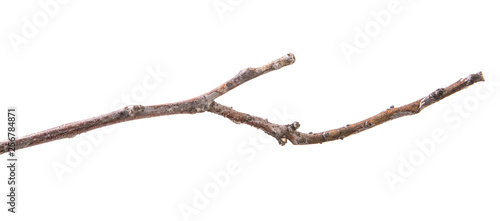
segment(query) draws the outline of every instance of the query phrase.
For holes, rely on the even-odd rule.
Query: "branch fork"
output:
[[[216,102],[215,99],[244,83],[266,73],[280,69],[295,62],[295,56],[290,53],[261,67],[244,69],[231,79],[210,91],[195,98],[177,102],[150,106],[136,105],[131,105],[115,111],[87,119],[66,124],[19,138],[14,142],[16,150],[65,138],[71,138],[79,134],[103,127],[123,122],[145,118],[178,114],[193,114],[209,112],[225,117],[237,124],[246,124],[261,130],[276,139],[280,145],[284,145],[289,141],[295,145],[316,144],[345,138],[397,118],[416,114],[425,108],[473,84],[484,80],[482,73],[472,74],[444,88],[440,88],[426,96],[409,104],[398,107],[392,106],[376,115],[358,122],[335,129],[316,133],[303,133],[296,130],[301,126],[297,121],[287,125],[276,124],[260,117],[240,112]],[[7,152],[9,141],[0,141],[0,154]]]

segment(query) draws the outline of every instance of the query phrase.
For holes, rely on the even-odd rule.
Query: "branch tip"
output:
[[[469,75],[467,78],[461,80],[468,82],[465,84],[468,86],[481,81],[485,81],[484,77],[482,73],[482,71],[479,72],[474,74]]]

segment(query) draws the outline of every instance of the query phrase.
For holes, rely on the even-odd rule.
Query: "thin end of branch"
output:
[[[469,86],[474,84],[478,82],[485,81],[484,77],[482,73],[483,72],[477,72],[479,73],[472,74],[465,78],[463,78],[451,85],[446,88],[440,88],[433,92],[427,96],[421,99],[420,103],[419,110],[422,110],[432,104],[438,101],[443,99],[448,96],[459,91],[468,87]]]
[[[425,108],[445,98],[478,82],[485,81],[482,71],[477,73],[472,74],[465,78],[463,78],[445,88],[440,88],[431,93],[423,98],[409,104],[399,107],[392,106],[388,109],[374,116],[353,124],[349,124],[343,127],[318,133],[313,133],[307,134],[296,131],[287,135],[287,137],[293,144],[300,145],[320,143],[341,139],[342,140],[349,136],[363,131],[397,118],[417,114]]]
[[[226,82],[217,87],[211,91],[203,95],[208,101],[212,101],[233,89],[242,84],[246,82],[269,72],[280,69],[283,67],[293,64],[296,60],[294,54],[289,53],[279,58],[274,61],[267,64],[263,66],[255,68],[247,68],[242,70],[235,76]]]

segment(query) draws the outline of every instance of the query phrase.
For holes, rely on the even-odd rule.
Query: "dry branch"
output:
[[[65,138],[71,138],[79,134],[102,127],[133,120],[167,115],[182,114],[194,114],[208,111],[225,117],[236,123],[248,124],[263,131],[278,140],[279,144],[284,145],[288,140],[295,145],[313,144],[342,139],[346,137],[400,117],[416,114],[430,105],[450,95],[484,79],[481,72],[468,76],[445,88],[440,88],[425,97],[404,106],[390,108],[370,118],[337,129],[316,133],[302,133],[296,130],[301,126],[297,121],[287,125],[281,125],[272,123],[265,119],[237,111],[214,101],[217,98],[238,86],[252,79],[269,72],[294,63],[296,57],[290,53],[266,65],[256,68],[248,68],[241,71],[234,77],[211,91],[197,97],[183,101],[151,106],[133,105],[125,107],[119,110],[91,118],[66,124],[22,137],[15,141],[16,150],[40,144]],[[0,142],[0,154],[7,152],[9,140]]]

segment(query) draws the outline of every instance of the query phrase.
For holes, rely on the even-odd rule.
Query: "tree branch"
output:
[[[243,123],[262,130],[269,135],[277,139],[282,146],[289,140],[295,145],[301,145],[322,143],[339,139],[343,139],[348,136],[355,134],[397,118],[412,115],[418,113],[428,106],[445,98],[456,92],[461,90],[477,82],[484,81],[484,78],[481,72],[478,73],[469,75],[467,78],[464,78],[445,88],[440,88],[428,95],[418,100],[406,105],[399,107],[392,106],[388,109],[376,115],[353,124],[349,124],[343,127],[318,133],[303,133],[296,130],[301,126],[298,122],[294,122],[288,125],[280,125],[269,122],[265,119],[236,111],[229,107],[213,102],[208,111],[225,117],[236,123]]]
[[[302,133],[296,130],[301,126],[297,121],[287,125],[274,124],[265,119],[240,112],[216,102],[214,100],[236,87],[248,81],[271,71],[276,70],[294,63],[296,57],[290,53],[264,66],[255,68],[247,68],[239,72],[236,76],[212,90],[204,94],[194,98],[179,102],[148,106],[136,105],[127,106],[119,110],[91,118],[66,124],[22,137],[14,141],[16,150],[65,138],[71,138],[79,134],[102,127],[133,120],[167,115],[182,114],[194,114],[208,111],[225,117],[238,124],[243,123],[259,129],[278,140],[279,144],[284,145],[289,140],[294,145],[314,144],[341,139],[397,118],[415,114],[432,104],[479,81],[485,81],[481,72],[468,76],[445,88],[440,88],[423,98],[403,106],[390,108],[370,118],[337,129],[316,133]],[[8,151],[9,140],[0,142],[0,155]]]

